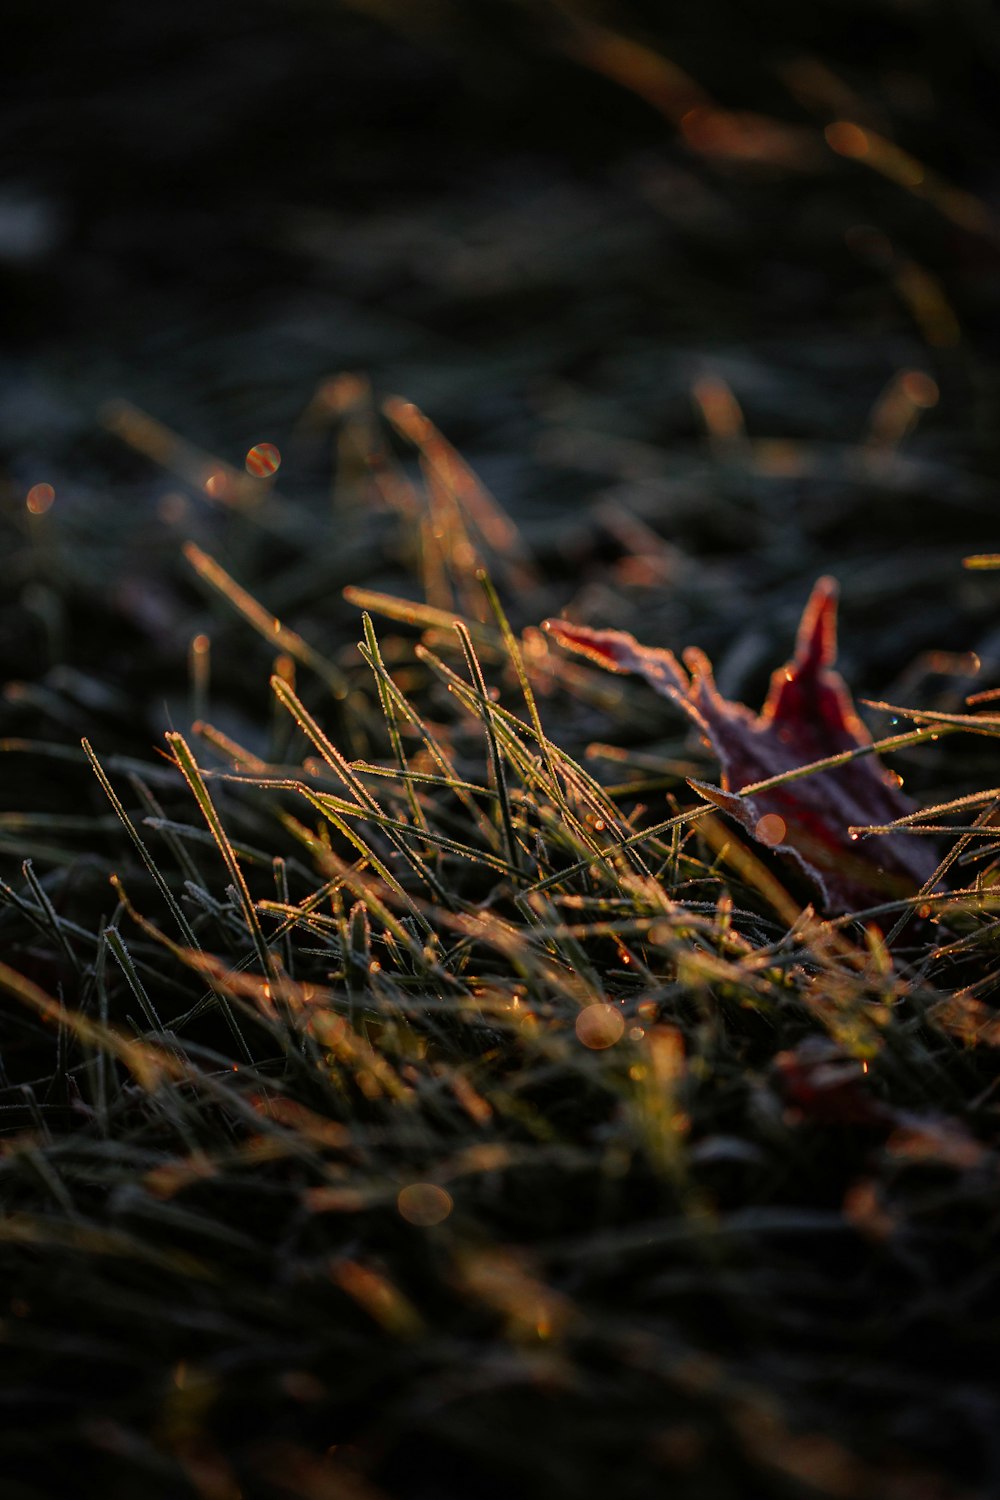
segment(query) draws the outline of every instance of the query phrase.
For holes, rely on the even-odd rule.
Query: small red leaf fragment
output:
[[[837,1125],[889,1126],[897,1115],[868,1091],[864,1066],[846,1054],[827,1037],[809,1037],[795,1048],[777,1053],[772,1065],[773,1081],[793,1120],[813,1124]]]

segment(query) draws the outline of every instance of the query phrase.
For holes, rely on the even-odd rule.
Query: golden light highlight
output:
[[[903,441],[916,425],[922,413],[934,407],[939,399],[939,388],[935,380],[922,369],[904,369],[892,378],[879,397],[872,410],[868,446],[870,451],[890,451]]]
[[[207,711],[207,707],[211,670],[211,639],[206,633],[198,633],[192,638],[189,648],[188,664],[192,693],[192,711],[195,720],[201,720]]]
[[[505,1317],[509,1336],[523,1342],[547,1341],[560,1338],[574,1318],[574,1309],[568,1298],[540,1279],[527,1256],[513,1252],[493,1249],[469,1255],[459,1262],[458,1270],[467,1292]]]
[[[330,1269],[331,1278],[342,1291],[349,1296],[377,1323],[390,1334],[404,1338],[416,1337],[423,1329],[422,1320],[410,1301],[388,1278],[372,1268],[351,1260],[343,1260],[332,1265]]]
[[[290,654],[282,652],[274,660],[273,669],[274,675],[294,690],[296,683],[296,667],[295,660]]]
[[[746,445],[746,430],[743,414],[735,395],[727,383],[718,375],[708,375],[695,381],[692,387],[692,396],[703,421],[710,441],[721,450],[730,450]]]
[[[786,169],[799,169],[808,165],[814,154],[813,143],[806,132],[767,116],[745,111],[734,111],[714,106],[698,105],[684,114],[679,122],[681,132],[688,146],[701,155],[730,162]]]
[[[928,202],[947,219],[969,232],[983,235],[995,243],[1000,235],[1000,227],[983,201],[934,172],[924,163],[883,135],[850,119],[843,118],[831,122],[824,129],[826,144],[838,155],[862,163],[885,178]]]
[[[824,136],[830,148],[839,155],[854,159],[862,159],[870,153],[871,145],[867,132],[853,122],[841,120],[832,123],[825,127]]]
[[[432,1227],[447,1220],[453,1208],[453,1201],[449,1193],[438,1185],[426,1182],[411,1183],[400,1191],[397,1198],[397,1207],[400,1214],[407,1222],[417,1227]]]
[[[615,1006],[605,1003],[595,1003],[582,1010],[577,1017],[575,1027],[577,1037],[584,1046],[591,1050],[605,1050],[613,1046],[622,1038],[625,1028],[625,1022],[622,1014]]]

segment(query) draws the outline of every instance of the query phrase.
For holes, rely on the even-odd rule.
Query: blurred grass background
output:
[[[24,493],[35,482],[52,482],[73,555],[73,577],[32,598],[77,653],[100,635],[67,628],[70,588],[87,577],[105,603],[141,591],[171,610],[158,556],[175,551],[161,501],[176,488],[100,429],[103,404],[123,396],[205,449],[237,464],[254,441],[276,440],[287,457],[281,481],[312,503],[328,472],[328,450],[299,420],[319,384],[346,369],[417,402],[450,435],[531,537],[580,576],[610,539],[597,516],[622,505],[679,548],[714,562],[723,614],[647,599],[663,634],[717,647],[755,600],[769,599],[787,628],[816,569],[840,572],[883,672],[902,670],[927,647],[983,645],[985,599],[953,566],[962,552],[986,547],[997,458],[996,30],[989,6],[918,3],[664,7],[575,3],[359,4],[94,6],[85,13],[14,6],[9,84],[0,123],[0,278],[9,312],[0,381],[6,550],[17,577],[39,569],[18,534]],[[23,676],[23,629],[40,636],[9,596],[0,653],[6,675]],[[597,590],[582,602],[617,624],[628,608]],[[331,557],[330,595],[344,571]],[[918,591],[920,615],[902,607]]]
[[[276,440],[287,457],[281,480],[312,504],[330,469],[322,437],[298,420],[324,379],[350,369],[417,402],[446,431],[554,564],[569,558],[577,582],[610,545],[606,518],[622,507],[711,569],[712,608],[644,594],[663,639],[695,639],[716,651],[762,599],[787,630],[815,572],[837,571],[883,677],[906,669],[923,650],[953,645],[992,657],[991,593],[957,577],[957,558],[986,545],[997,459],[996,25],[987,5],[918,3],[664,7],[575,3],[356,4],[55,8],[14,5],[8,88],[0,122],[0,278],[9,315],[0,379],[5,545],[13,587],[0,615],[0,661],[6,676],[23,677],[26,637],[39,667],[107,648],[106,631],[76,629],[76,607],[135,618],[134,596],[155,600],[163,627],[182,628],[170,563],[173,476],[158,477],[98,425],[106,401],[123,397],[232,463],[259,439]],[[23,541],[23,495],[33,483],[52,482],[74,565],[56,578]],[[597,578],[581,603],[608,623],[627,623],[628,602],[603,595]],[[332,608],[346,568],[331,556],[324,608]]]

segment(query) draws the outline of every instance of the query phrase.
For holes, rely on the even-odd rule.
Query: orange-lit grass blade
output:
[[[385,829],[395,849],[439,900],[449,903],[450,899],[434,873],[384,812],[377,800],[357,776],[346,759],[331,742],[291,688],[280,677],[272,676],[271,687],[278,700],[316,747],[323,759],[335,772],[355,798],[355,811],[378,821]],[[402,889],[382,866],[383,877],[402,894]]]
[[[185,943],[196,950],[199,946],[197,938],[188,920],[165,880],[150,852],[131,820],[88,740],[84,737],[80,744],[102,788],[138,853],[144,865],[171,913]]]
[[[262,606],[253,596],[233,579],[218,562],[190,540],[183,547],[185,558],[201,579],[231,604],[242,617],[271,645],[284,651],[317,674],[326,683],[336,698],[345,699],[348,690],[345,676],[336,666]]]
[[[127,401],[115,399],[104,406],[100,414],[103,425],[133,449],[180,478],[216,503],[248,511],[259,503],[262,489],[248,475],[199,449],[180,437],[164,424]]]
[[[461,622],[455,622],[455,628],[459,635],[465,655],[467,667],[478,699],[487,742],[494,789],[497,795],[508,860],[514,869],[520,871],[521,863],[518,843],[515,835],[504,765],[493,720],[493,705],[489,697],[481,665],[468,630]]]
[[[453,446],[417,406],[398,397],[390,397],[383,403],[383,412],[396,431],[419,451],[432,504],[449,498],[458,509],[459,530],[465,535],[467,546],[476,540],[495,555],[498,564],[503,566],[513,586],[525,588],[535,580],[528,550],[516,525]],[[471,572],[476,560],[466,552],[457,560],[460,571]],[[466,527],[471,527],[473,537],[468,536]]]
[[[164,1078],[179,1080],[189,1077],[193,1070],[173,1053],[148,1042],[124,1036],[110,1025],[69,1009],[60,1001],[55,1000],[31,980],[0,961],[0,988],[48,1022],[56,1023],[89,1047],[105,1052],[127,1067],[141,1087],[148,1092],[153,1092]]]
[[[397,766],[404,780],[404,788],[413,821],[417,827],[426,830],[427,824],[426,817],[420,804],[413,781],[407,774],[409,769],[407,757],[400,733],[395,702],[387,686],[388,673],[385,668],[378,640],[370,615],[365,611],[362,615],[362,625],[365,638],[366,654],[373,672],[383,716]]]
[[[435,784],[450,790],[461,803],[489,847],[495,849],[499,847],[495,827],[477,803],[475,797],[495,799],[496,793],[490,789],[462,781],[455,769],[450,750],[429,727],[389,674],[383,661],[372,654],[366,643],[359,643],[359,650],[376,677],[388,700],[421,738],[427,754],[441,774],[417,773],[407,767],[405,779]],[[376,775],[376,767],[364,767],[367,773]],[[377,774],[389,774],[382,768],[377,768]]]
[[[563,45],[565,51],[582,65],[603,76],[643,100],[676,126],[690,149],[711,160],[795,170],[815,167],[821,150],[814,132],[759,113],[726,109],[718,104],[703,86],[662,53],[611,27],[575,17],[567,17]]]
[[[264,937],[257,912],[235,851],[222,823],[193,754],[180,732],[170,731],[165,735],[176,763],[190,789],[220,852],[240,902],[257,957],[263,973],[270,978],[277,978],[277,968]]]

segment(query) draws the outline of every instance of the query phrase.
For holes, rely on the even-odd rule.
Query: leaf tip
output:
[[[796,643],[795,664],[800,668],[808,668],[814,671],[833,666],[837,653],[837,616],[839,593],[838,583],[832,576],[824,575],[815,584],[802,616]]]

